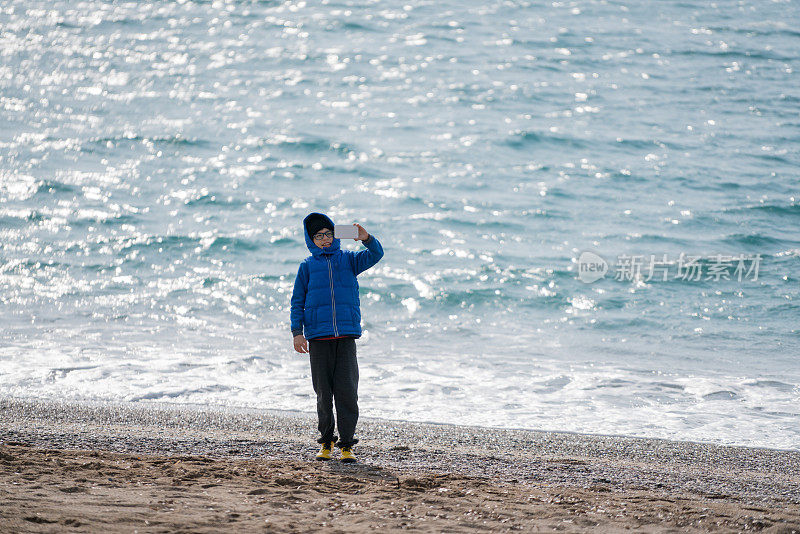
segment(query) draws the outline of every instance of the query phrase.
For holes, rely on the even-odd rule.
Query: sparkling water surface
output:
[[[364,334],[359,343],[361,414],[389,419],[618,434],[800,450],[800,343],[798,299],[800,126],[800,13],[796,2],[495,2],[132,2],[7,1],[0,11],[0,394],[22,397],[178,402],[314,411],[308,357],[292,351],[288,303],[298,263],[308,255],[300,223],[309,211],[323,211],[338,223],[359,222],[382,242],[386,257],[360,277]],[[623,254],[678,258],[681,253],[701,256],[706,270],[715,254],[760,256],[758,277],[690,280],[614,276],[614,265]],[[609,274],[592,284],[579,280],[577,259],[586,250],[609,262]]]

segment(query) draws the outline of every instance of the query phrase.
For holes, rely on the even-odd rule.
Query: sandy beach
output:
[[[515,531],[760,532],[800,533],[800,452],[609,436],[435,425],[363,419],[359,425],[358,465],[315,461],[314,419],[313,415],[179,405],[58,402],[5,398],[0,401],[0,532],[208,532],[253,531],[286,532],[357,532],[395,530],[426,532]]]

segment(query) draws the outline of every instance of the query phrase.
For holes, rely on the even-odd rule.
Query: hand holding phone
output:
[[[356,239],[359,234],[359,228],[355,224],[351,225],[340,225],[336,224],[334,227],[334,237],[341,239]]]

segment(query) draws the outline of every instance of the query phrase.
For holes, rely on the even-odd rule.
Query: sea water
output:
[[[305,214],[319,210],[341,224],[359,223],[380,240],[386,256],[359,278],[364,335],[358,342],[361,415],[403,420],[654,437],[780,448],[800,449],[799,285],[800,13],[792,1],[458,1],[57,1],[8,0],[0,8],[0,392],[19,397],[212,404],[314,412],[308,356],[292,351],[288,306],[298,264],[309,254],[300,225]],[[360,242],[342,241],[345,249],[362,250]]]

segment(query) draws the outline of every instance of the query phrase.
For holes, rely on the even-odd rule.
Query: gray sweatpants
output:
[[[329,340],[308,340],[313,387],[317,397],[318,428],[321,435],[317,442],[323,443],[337,440],[334,430],[333,402],[335,401],[336,413],[340,438],[337,444],[340,447],[351,446],[358,442],[354,435],[359,412],[357,392],[359,375],[356,354],[356,342],[355,337]]]

